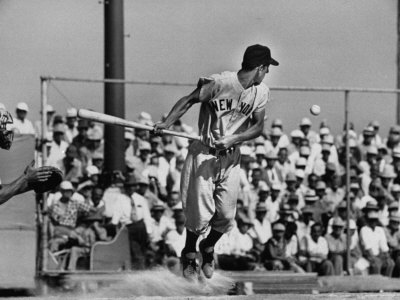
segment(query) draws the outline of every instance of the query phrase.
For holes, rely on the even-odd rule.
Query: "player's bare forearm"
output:
[[[18,178],[11,183],[2,185],[1,189],[0,190],[0,205],[6,202],[14,196],[25,192],[29,190],[28,183],[28,182],[25,175],[23,174]]]
[[[167,128],[171,126],[178,120],[189,110],[191,106],[197,103],[199,103],[199,89],[195,89],[190,95],[185,96],[178,100],[172,108],[164,122],[162,127]]]

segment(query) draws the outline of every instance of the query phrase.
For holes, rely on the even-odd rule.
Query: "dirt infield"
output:
[[[36,300],[76,299],[79,300],[101,300],[114,299],[137,300],[163,300],[167,299],[174,300],[211,300],[209,299],[218,300],[237,300],[241,299],[248,300],[260,300],[264,299],[273,300],[279,300],[283,299],[288,300],[320,300],[324,299],[333,300],[349,299],[353,300],[385,300],[400,299],[400,293],[362,293],[358,294],[350,293],[336,293],[334,294],[302,295],[294,294],[255,295],[243,296],[212,296],[208,297],[202,296],[167,297],[145,297],[141,296],[135,297],[71,297],[64,296],[52,297],[12,297],[7,299]]]

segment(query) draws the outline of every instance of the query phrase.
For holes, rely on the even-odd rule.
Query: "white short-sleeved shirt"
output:
[[[363,226],[360,231],[360,239],[363,246],[365,250],[371,250],[372,254],[375,256],[379,255],[379,254],[384,252],[388,252],[389,250],[385,233],[383,228],[377,225],[373,231],[372,228],[368,226]]]
[[[209,146],[213,146],[215,140],[225,136],[245,131],[249,126],[253,112],[260,112],[265,109],[265,105],[269,100],[269,89],[264,83],[244,89],[238,79],[236,72],[227,72],[219,74],[215,74],[208,78],[200,78],[198,85],[200,88],[200,99],[202,103],[200,110],[198,126],[202,142]]]
[[[303,237],[303,238],[300,245],[301,250],[305,251],[309,255],[309,259],[316,262],[320,262],[324,259],[321,257],[327,258],[329,251],[328,243],[324,237],[319,237],[317,242],[316,242],[312,239],[310,235],[307,235]]]

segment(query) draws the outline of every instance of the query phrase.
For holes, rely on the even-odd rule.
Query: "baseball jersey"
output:
[[[200,89],[200,95],[201,105],[198,125],[201,138],[203,143],[209,146],[214,146],[215,141],[224,136],[240,133],[244,131],[250,126],[252,114],[256,112],[260,112],[265,109],[265,105],[269,100],[269,89],[264,83],[244,89],[238,79],[236,72],[227,72],[219,74],[215,74],[208,78],[200,78],[198,85]]]

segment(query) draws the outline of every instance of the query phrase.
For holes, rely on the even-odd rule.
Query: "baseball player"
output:
[[[248,47],[245,51],[241,69],[237,72],[225,72],[205,78],[200,78],[197,87],[193,92],[177,101],[163,122],[158,122],[154,127],[155,133],[161,134],[163,129],[168,128],[184,115],[193,104],[201,103],[198,125],[201,141],[195,141],[189,147],[181,177],[181,195],[186,221],[187,234],[185,246],[181,255],[181,260],[184,277],[194,281],[197,277],[198,266],[196,260],[196,243],[200,234],[204,233],[210,225],[211,229],[207,237],[199,243],[199,249],[202,256],[202,269],[205,277],[211,278],[214,270],[214,246],[224,233],[229,232],[233,225],[239,188],[240,151],[239,146],[242,142],[256,138],[263,132],[265,111],[265,105],[269,99],[269,89],[262,82],[271,65],[277,66],[279,63],[271,57],[271,53],[268,47],[256,44]]]
[[[48,180],[52,175],[55,168],[49,167],[33,168],[34,162],[27,166],[23,174],[16,179],[12,182],[8,184],[0,184],[0,205],[8,201],[12,197],[19,194],[24,193],[30,190],[38,188],[40,186],[48,191],[47,187],[45,187],[40,185],[45,185]],[[11,115],[8,111],[2,110],[0,108],[0,148],[8,150],[10,149],[12,144],[13,138],[13,133],[14,132],[7,130],[6,126],[13,123],[13,119]]]

